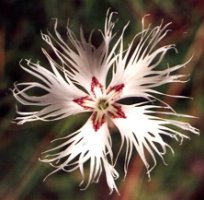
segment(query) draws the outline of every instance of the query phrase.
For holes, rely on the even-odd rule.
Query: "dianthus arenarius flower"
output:
[[[163,138],[167,136],[181,142],[185,138],[189,137],[181,132],[182,130],[198,134],[198,130],[193,127],[188,123],[178,120],[181,118],[188,118],[192,116],[175,113],[173,109],[162,101],[158,96],[167,95],[156,90],[158,86],[174,82],[182,82],[183,75],[176,75],[175,72],[186,65],[181,64],[163,69],[158,69],[158,66],[167,52],[171,49],[175,49],[174,45],[168,45],[156,47],[161,40],[166,36],[169,24],[157,26],[153,28],[149,25],[146,29],[143,22],[142,31],[136,35],[127,48],[124,47],[123,40],[124,32],[127,26],[125,26],[117,39],[113,31],[115,23],[112,21],[113,13],[107,12],[104,28],[101,32],[102,38],[101,44],[96,47],[92,43],[91,36],[86,40],[82,28],[78,39],[68,26],[67,29],[67,43],[62,37],[57,30],[57,19],[55,22],[54,33],[41,34],[42,38],[52,49],[54,53],[52,56],[43,48],[42,50],[50,65],[49,70],[42,66],[39,62],[35,63],[25,59],[26,67],[20,61],[20,66],[27,72],[37,78],[39,82],[16,83],[13,90],[13,94],[17,101],[26,106],[32,106],[36,111],[17,111],[18,116],[16,118],[18,124],[40,120],[45,121],[50,121],[57,120],[81,113],[85,112],[89,112],[90,116],[82,127],[74,132],[65,137],[60,138],[63,142],[58,146],[47,151],[48,155],[41,161],[51,164],[55,169],[51,174],[60,170],[68,172],[78,169],[82,175],[82,184],[85,178],[84,164],[89,163],[89,173],[88,180],[85,186],[87,186],[92,182],[98,182],[101,174],[104,171],[110,192],[114,190],[118,191],[115,182],[119,175],[115,168],[116,161],[123,146],[127,147],[124,162],[124,170],[126,175],[128,166],[133,150],[136,149],[147,170],[148,175],[155,166],[157,162],[155,157],[159,157],[164,161],[163,157],[168,148],[173,152],[171,147]],[[117,155],[113,156],[111,139],[114,135],[110,135],[110,127],[115,127],[117,128],[121,138],[121,144]],[[29,93],[34,89],[45,90],[42,95],[34,96]],[[144,99],[144,102],[130,103],[134,101],[135,97]],[[132,98],[129,102],[123,99]],[[114,37],[115,43],[110,44]],[[160,105],[155,105],[155,102],[160,102]]]

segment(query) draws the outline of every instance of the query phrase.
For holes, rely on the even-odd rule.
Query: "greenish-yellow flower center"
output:
[[[97,130],[105,123],[107,118],[126,118],[125,114],[122,109],[122,107],[117,101],[123,89],[124,85],[123,83],[114,86],[107,89],[98,81],[96,77],[93,77],[92,80],[90,90],[90,95],[88,95],[78,98],[74,99],[73,101],[84,108],[84,109],[92,112],[92,114],[91,118],[93,123],[93,127],[95,131],[99,131]]]
[[[104,110],[108,108],[109,106],[109,104],[106,99],[100,99],[97,105],[97,108],[100,110]]]

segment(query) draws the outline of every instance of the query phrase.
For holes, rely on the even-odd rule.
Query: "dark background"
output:
[[[204,0],[188,0],[184,1],[166,0],[69,0],[0,0],[0,199],[9,200],[63,200],[67,199],[94,200],[104,200],[108,199],[119,200],[178,200],[204,200],[204,143],[203,139],[204,121],[204,32]],[[80,124],[78,116],[71,119],[66,119],[52,123],[36,122],[19,126],[10,122],[15,118],[15,107],[16,103],[10,91],[15,81],[21,82],[31,78],[19,66],[19,61],[23,58],[29,58],[47,63],[41,52],[41,47],[47,47],[40,38],[40,31],[52,30],[53,24],[52,18],[59,18],[59,30],[64,31],[68,19],[70,19],[71,28],[77,35],[81,24],[87,36],[94,28],[96,32],[93,39],[96,45],[100,35],[97,30],[103,27],[105,15],[108,8],[118,12],[118,21],[115,30],[120,29],[130,20],[130,24],[124,37],[126,45],[136,33],[141,30],[141,20],[144,15],[149,14],[148,22],[158,26],[162,19],[166,22],[172,22],[171,31],[163,42],[168,43],[176,43],[180,54],[170,53],[163,62],[172,65],[185,62],[193,55],[193,59],[181,73],[190,74],[190,81],[184,85],[172,85],[166,88],[166,92],[172,94],[185,95],[193,97],[193,101],[189,99],[176,101],[168,98],[163,99],[180,112],[199,117],[188,122],[200,129],[202,135],[198,136],[192,135],[191,140],[184,141],[182,147],[173,141],[171,144],[176,152],[174,156],[169,151],[165,157],[168,166],[163,165],[162,161],[158,158],[158,164],[151,174],[152,180],[149,182],[143,165],[135,153],[129,168],[129,172],[124,182],[122,177],[123,163],[119,161],[117,168],[121,175],[117,182],[121,195],[114,194],[110,195],[103,176],[98,184],[91,184],[87,190],[81,191],[78,186],[81,180],[80,174],[76,172],[68,174],[61,172],[51,176],[45,182],[41,180],[53,169],[47,165],[38,162],[41,152],[47,149],[51,140],[61,135],[67,134]]]

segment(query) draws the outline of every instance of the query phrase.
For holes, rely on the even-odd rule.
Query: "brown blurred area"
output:
[[[204,200],[204,138],[203,134],[204,128],[204,30],[204,0],[188,0],[184,1],[168,0],[101,0],[97,1],[91,0],[41,0],[0,0],[0,7],[0,178],[0,199],[7,200],[70,200],[74,199],[87,200],[192,200]],[[43,151],[48,147],[50,142],[56,135],[70,132],[78,119],[70,120],[64,120],[54,123],[45,123],[39,122],[18,126],[12,122],[15,116],[16,103],[10,91],[15,81],[31,80],[19,66],[19,61],[23,58],[29,58],[46,63],[41,52],[42,47],[48,48],[40,39],[40,31],[52,30],[53,24],[52,18],[58,17],[59,21],[59,30],[63,32],[69,17],[72,29],[78,34],[81,23],[86,35],[93,29],[97,30],[103,27],[105,15],[108,8],[118,12],[118,20],[115,30],[120,30],[129,20],[130,23],[125,36],[125,41],[127,45],[135,34],[141,30],[141,20],[146,14],[150,14],[145,23],[155,25],[159,25],[163,19],[164,23],[171,22],[169,35],[163,40],[162,44],[176,43],[179,54],[170,52],[164,61],[164,66],[172,66],[178,63],[184,63],[192,57],[191,61],[178,73],[189,74],[189,81],[185,84],[171,84],[166,89],[166,93],[174,95],[186,95],[194,99],[173,99],[166,96],[163,100],[174,107],[176,111],[198,117],[188,120],[192,125],[200,129],[200,136],[191,135],[191,140],[185,140],[182,146],[172,141],[172,145],[175,151],[174,157],[169,150],[164,158],[169,166],[165,166],[159,158],[157,166],[151,174],[151,179],[149,183],[143,164],[135,152],[129,167],[129,171],[125,180],[123,180],[123,162],[119,161],[117,168],[121,175],[117,182],[121,195],[114,193],[110,195],[103,175],[98,184],[92,184],[86,191],[81,191],[78,186],[81,178],[78,172],[67,174],[60,172],[52,176],[43,183],[43,178],[51,171],[51,167],[47,166],[37,161]],[[96,35],[92,38],[97,41],[99,35],[96,30]],[[117,152],[117,144],[113,150]]]

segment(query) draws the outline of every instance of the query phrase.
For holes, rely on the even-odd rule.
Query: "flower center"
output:
[[[103,124],[106,120],[106,118],[127,118],[122,110],[121,105],[116,102],[119,98],[121,93],[124,86],[124,84],[119,84],[109,88],[106,90],[98,80],[94,77],[92,78],[91,87],[91,94],[80,98],[74,99],[73,101],[84,108],[86,110],[88,110],[92,112],[92,114],[91,118],[93,123],[93,127],[96,132]]]
[[[97,108],[100,110],[106,110],[109,106],[109,102],[105,99],[100,99],[97,105]]]

